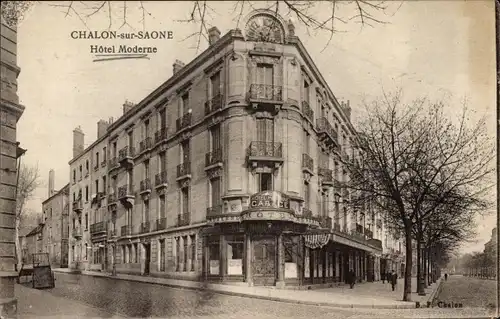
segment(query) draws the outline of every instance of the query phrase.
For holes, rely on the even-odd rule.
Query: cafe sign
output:
[[[284,194],[280,192],[276,191],[265,191],[252,195],[250,198],[250,209],[266,209],[270,208],[279,209],[290,209],[290,201],[288,197]]]

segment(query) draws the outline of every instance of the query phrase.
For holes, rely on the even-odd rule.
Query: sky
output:
[[[90,145],[97,137],[97,122],[101,119],[118,118],[122,112],[122,104],[127,100],[138,103],[172,75],[172,64],[177,59],[187,63],[208,46],[202,39],[200,50],[196,50],[197,37],[189,37],[200,25],[179,21],[188,19],[193,7],[193,2],[144,2],[145,20],[139,2],[128,2],[125,26],[123,4],[119,1],[110,4],[111,14],[107,11],[107,5],[94,15],[85,17],[93,11],[92,3],[75,2],[75,11],[52,4],[39,2],[27,12],[18,29],[18,64],[22,70],[18,80],[20,101],[26,109],[18,124],[18,140],[28,151],[22,160],[25,164],[38,166],[44,183],[28,206],[32,211],[41,211],[41,202],[47,198],[48,171],[55,169],[55,187],[60,188],[69,181],[69,161],[72,157],[72,130],[79,125],[85,133],[85,144]],[[465,97],[478,117],[487,116],[489,133],[495,138],[495,60],[494,1],[471,1],[420,1],[394,2],[383,12],[375,13],[382,23],[363,26],[354,19],[345,23],[337,20],[335,26],[339,31],[330,38],[329,32],[309,30],[282,8],[280,12],[285,20],[292,18],[298,35],[338,99],[350,101],[355,121],[361,116],[362,100],[380,96],[383,91],[390,92],[402,88],[407,99],[425,96],[449,101],[451,116]],[[155,46],[158,52],[149,59],[94,62],[90,49],[91,44],[113,45],[120,44]],[[76,39],[71,38],[71,30],[116,30],[128,32],[143,30],[148,31],[173,31],[173,40],[124,40],[116,41]],[[243,21],[235,18],[240,10],[229,2],[210,2],[207,11],[207,28],[216,25],[223,34],[236,27],[243,28]],[[478,217],[477,240],[463,247],[464,252],[482,250],[489,239],[496,220],[496,211],[485,217]],[[338,17],[346,19],[354,14],[352,5],[341,4],[337,10]],[[320,4],[309,11],[320,17],[331,9]],[[250,13],[251,7],[243,7],[243,15]]]

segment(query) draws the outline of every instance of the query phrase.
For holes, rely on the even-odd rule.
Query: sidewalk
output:
[[[259,287],[251,287],[240,285],[220,284],[192,281],[120,274],[114,277],[107,273],[96,272],[92,271],[82,271],[82,275],[86,275],[100,277],[109,277],[117,279],[156,284],[172,287],[200,290],[206,290],[221,294],[225,294],[237,296],[285,302],[314,305],[348,308],[366,308],[391,309],[416,308],[415,301],[419,301],[421,305],[426,304],[428,300],[432,300],[439,282],[426,289],[426,296],[419,296],[416,294],[412,294],[412,302],[405,302],[401,301],[402,295],[402,281],[401,279],[396,292],[392,292],[390,284],[383,284],[380,282],[357,284],[353,290],[340,287],[314,290],[286,290],[273,288]],[[53,269],[54,272],[67,273],[73,272],[68,269]],[[416,286],[412,286],[413,291]]]
[[[18,284],[15,287],[15,292],[18,302],[18,319],[26,319],[46,317],[55,318],[110,318],[124,318],[97,308],[65,298],[57,297],[46,291],[29,288]]]

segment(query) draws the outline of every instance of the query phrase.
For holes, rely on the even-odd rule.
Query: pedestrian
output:
[[[445,276],[445,281],[447,281],[448,275],[446,272],[445,274],[444,278]]]
[[[355,282],[355,274],[353,270],[351,269],[349,273],[349,279],[350,289],[353,289]]]
[[[391,276],[391,281],[392,291],[396,290],[395,289],[395,287],[397,283],[397,275],[393,269]]]
[[[383,284],[385,283],[386,275],[385,271],[384,273],[383,271],[381,274],[381,277]]]
[[[386,277],[387,283],[390,283],[391,279],[391,272],[389,271],[387,271]]]

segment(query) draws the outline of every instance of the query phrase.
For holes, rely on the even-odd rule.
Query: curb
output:
[[[434,302],[442,288],[443,282],[443,280],[438,278],[437,285],[436,289],[433,290],[429,296],[428,300],[427,298],[427,303],[429,303],[429,301],[432,306]]]
[[[121,280],[133,282],[138,282],[158,285],[175,288],[182,289],[213,292],[219,294],[226,295],[272,301],[306,305],[340,308],[353,308],[376,309],[413,309],[417,307],[412,301],[407,304],[396,305],[354,304],[344,303],[346,304],[340,304],[328,302],[321,302],[305,301],[287,298],[279,297],[266,296],[246,293],[225,291],[206,287],[190,287],[171,283],[151,282],[139,280],[132,278],[128,278],[112,277],[104,273],[102,275],[82,272],[81,275],[96,277],[101,277]],[[80,274],[69,271],[54,270],[54,272],[72,274]]]

